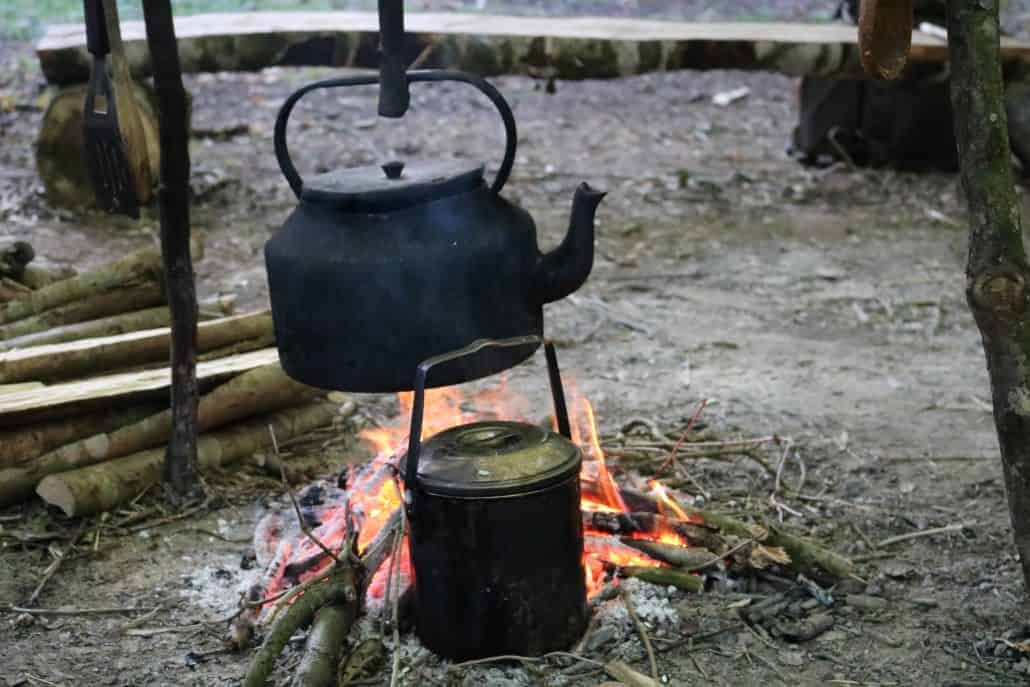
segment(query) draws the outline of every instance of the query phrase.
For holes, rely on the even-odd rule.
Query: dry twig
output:
[[[658,673],[658,669],[654,649],[644,626],[638,615],[628,591],[624,586],[621,590],[621,597],[629,615],[635,626],[647,653],[652,678],[657,682],[660,680]]]

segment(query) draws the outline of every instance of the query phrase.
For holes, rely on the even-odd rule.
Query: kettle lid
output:
[[[347,210],[366,212],[384,212],[429,202],[468,191],[484,185],[482,164],[457,159],[449,160],[420,160],[409,162],[392,161],[378,167],[372,166],[346,168],[307,178],[303,181],[302,199],[329,203]]]
[[[538,490],[567,479],[578,473],[583,455],[576,445],[564,437],[536,425],[517,422],[496,420],[478,422],[453,427],[431,437],[422,446],[417,475],[419,487],[430,493],[468,498],[518,494]]]

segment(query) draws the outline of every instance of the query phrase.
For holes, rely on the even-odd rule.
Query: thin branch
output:
[[[655,471],[654,475],[656,478],[660,476],[667,470],[669,466],[675,463],[678,451],[687,438],[709,401],[709,399],[702,399],[688,423],[686,428],[680,438],[674,446],[669,456],[663,464]]]
[[[644,626],[637,613],[629,593],[625,586],[620,589],[622,600],[630,617],[634,624],[647,653],[652,678],[655,682],[660,683],[655,652],[649,637]]]
[[[309,540],[322,550],[323,553],[334,561],[338,565],[343,564],[340,560],[312,531],[306,522],[301,512],[299,504],[294,494],[287,478],[285,467],[280,461],[280,474],[283,487],[288,494],[298,521],[299,527]],[[272,434],[274,442],[274,431]]]
[[[929,529],[891,537],[884,539],[877,544],[877,548],[884,548],[899,543],[923,537],[960,531],[972,527],[974,523],[958,523],[942,527]]]

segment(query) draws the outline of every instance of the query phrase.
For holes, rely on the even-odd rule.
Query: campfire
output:
[[[336,551],[343,544],[349,511],[358,530],[357,551],[362,554],[402,503],[398,462],[407,447],[413,393],[403,392],[397,395],[399,411],[394,422],[360,431],[360,437],[373,448],[374,458],[363,466],[350,468],[338,487],[312,486],[300,493],[303,515],[313,526],[308,537],[300,528],[287,526],[291,513],[270,512],[257,528],[256,547],[259,562],[268,570],[267,596],[271,596],[314,577],[333,561],[313,539]],[[589,400],[572,386],[569,405],[573,441],[582,449],[584,458],[580,476],[581,508],[584,514],[584,546],[583,571],[589,596],[594,597],[621,568],[667,568],[669,564],[620,539],[612,529],[629,529],[626,539],[689,549],[692,544],[681,526],[702,523],[702,518],[687,514],[668,494],[659,481],[648,485],[661,514],[633,525],[602,514],[623,514],[625,519],[633,520],[631,511],[610,472],[600,442],[594,410]],[[423,432],[428,437],[448,428],[485,419],[508,418],[531,423],[529,400],[515,393],[503,379],[473,394],[458,386],[428,391]],[[382,601],[392,560],[388,556],[368,587],[366,603],[372,608]],[[406,540],[400,562],[402,591],[412,577]]]
[[[740,611],[745,622],[791,641],[799,641],[832,625],[832,618],[824,613],[811,628],[783,625],[776,609],[825,609],[834,601],[821,585],[854,575],[852,563],[831,551],[771,524],[745,522],[700,508],[655,479],[644,483],[631,473],[615,481],[602,447],[594,411],[588,399],[573,387],[568,397],[569,434],[583,456],[578,478],[583,544],[579,575],[588,595],[591,626],[578,625],[567,643],[584,646],[598,617],[612,618],[611,603],[632,607],[631,591],[649,587],[656,594],[698,592],[707,587],[732,588],[744,582],[773,584],[772,612],[760,604]],[[290,494],[290,503],[263,516],[255,531],[255,553],[264,577],[250,591],[241,619],[259,622],[274,622],[245,684],[260,684],[288,637],[336,593],[338,599],[351,598],[350,624],[362,610],[393,627],[395,662],[399,653],[399,625],[419,613],[416,578],[405,520],[404,456],[409,446],[409,419],[416,404],[412,392],[398,394],[396,419],[359,432],[374,456],[366,463],[348,468],[336,482],[318,481]],[[506,419],[557,430],[560,420],[533,418],[540,406],[511,390],[503,377],[470,393],[467,385],[431,390],[425,396],[422,430],[426,437]],[[421,647],[456,661],[455,654],[439,650],[416,628]],[[455,592],[441,588],[439,576],[430,593],[445,597]],[[547,570],[558,563],[542,559],[531,563]],[[467,599],[486,591],[465,589]],[[661,613],[676,615],[667,604]]]

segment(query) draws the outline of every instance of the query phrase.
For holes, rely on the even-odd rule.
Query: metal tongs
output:
[[[108,73],[107,56],[110,52],[110,45],[102,0],[84,0],[87,48],[93,56],[92,70],[85,101],[84,116],[85,156],[98,207],[106,211],[124,214],[134,218],[139,218],[139,203],[119,123],[115,93]]]

